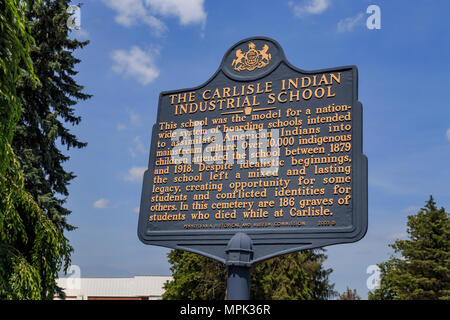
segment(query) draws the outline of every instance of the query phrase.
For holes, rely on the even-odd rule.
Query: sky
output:
[[[264,36],[277,40],[291,64],[304,70],[314,70],[356,64],[359,72],[359,100],[363,105],[363,152],[368,156],[369,188],[369,225],[367,235],[357,243],[328,246],[325,267],[334,269],[329,278],[337,291],[342,292],[348,287],[355,290],[365,299],[368,293],[367,280],[375,274],[366,272],[371,266],[387,260],[393,252],[388,245],[398,239],[406,238],[407,215],[416,214],[432,194],[438,206],[450,209],[450,110],[448,95],[450,91],[450,25],[448,21],[449,1],[379,1],[305,0],[286,1],[136,0],[85,0],[81,10],[80,29],[71,31],[71,37],[91,42],[74,53],[82,61],[77,66],[77,80],[93,98],[76,104],[76,113],[82,117],[81,123],[70,130],[89,145],[84,149],[66,151],[70,158],[64,167],[78,176],[70,183],[67,206],[72,212],[68,220],[79,229],[66,234],[74,248],[72,264],[78,266],[82,277],[128,277],[136,275],[169,275],[168,249],[141,244],[137,236],[138,208],[140,199],[143,173],[148,164],[151,129],[156,120],[158,97],[161,91],[195,87],[205,82],[214,74],[227,50],[240,40],[254,36]],[[377,5],[381,12],[380,29],[369,29],[366,22],[373,15],[366,10],[371,5]]]

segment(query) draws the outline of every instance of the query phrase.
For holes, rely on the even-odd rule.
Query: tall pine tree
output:
[[[34,74],[30,55],[33,45],[33,39],[30,35],[29,22],[26,17],[26,13],[34,1],[14,0],[5,0],[0,2],[0,178],[0,299],[30,299],[53,298],[55,283],[54,277],[64,258],[68,258],[68,254],[65,237],[58,227],[51,221],[29,193],[25,191],[22,171],[16,155],[12,149],[11,144],[17,122],[21,116],[20,100],[17,94],[17,83],[19,79],[21,63],[28,76],[30,84],[34,85],[39,83]]]
[[[323,264],[327,257],[324,253],[325,249],[319,249],[305,250],[284,255],[264,261],[255,265],[252,271],[251,294],[251,299],[294,300],[325,300],[335,296],[334,285],[330,283],[328,278],[333,269],[324,269]]]
[[[31,56],[35,72],[40,81],[40,85],[34,86],[28,73],[23,73],[18,85],[17,90],[22,102],[22,116],[18,124],[12,145],[22,165],[26,190],[30,193],[52,221],[62,230],[71,230],[75,228],[66,222],[66,216],[71,213],[64,205],[68,193],[67,186],[75,176],[72,172],[67,172],[62,165],[70,158],[59,149],[59,144],[67,148],[82,148],[87,144],[80,141],[67,129],[67,124],[74,125],[79,124],[81,118],[75,115],[74,105],[80,100],[86,100],[91,96],[82,92],[83,87],[76,83],[74,77],[77,73],[75,65],[81,61],[72,55],[76,49],[84,47],[89,41],[82,42],[69,38],[70,31],[67,26],[68,15],[66,11],[71,1],[65,0],[42,0],[40,4],[34,4],[27,13],[27,17],[30,22],[30,31],[35,41]]]
[[[398,240],[391,246],[397,255],[392,257],[387,262],[379,264],[381,274],[380,287],[369,294],[369,299],[395,300],[450,299],[450,222],[449,215],[444,208],[438,209],[431,195],[426,205],[417,214],[408,217],[407,228],[408,240]]]
[[[75,137],[65,125],[77,125],[81,119],[75,115],[73,107],[78,101],[88,99],[89,95],[82,93],[83,87],[77,84],[73,77],[78,73],[73,68],[80,61],[73,56],[74,49],[81,48],[88,43],[69,39],[69,30],[66,24],[69,16],[66,12],[69,2],[64,0],[43,0],[38,2],[6,1],[6,8],[12,12],[4,19],[10,19],[20,30],[26,28],[27,33],[21,32],[11,43],[11,47],[2,48],[2,70],[11,71],[12,75],[7,83],[11,85],[11,97],[2,101],[2,116],[9,127],[2,127],[1,138],[1,152],[8,157],[1,159],[2,167],[2,185],[0,185],[0,298],[21,299],[52,299],[55,293],[61,293],[56,284],[56,279],[61,266],[65,272],[69,265],[72,248],[64,234],[64,230],[72,230],[75,228],[66,222],[66,216],[71,212],[63,206],[68,195],[67,185],[75,177],[73,173],[64,171],[63,164],[69,158],[58,149],[59,144],[68,148],[81,148],[86,145]],[[26,59],[14,58],[27,34],[31,35],[35,42],[28,41]],[[2,43],[8,44],[8,38],[3,36],[9,26],[2,21]],[[14,15],[22,14],[19,21]],[[21,73],[17,67],[22,64]],[[37,75],[41,82],[35,81]]]

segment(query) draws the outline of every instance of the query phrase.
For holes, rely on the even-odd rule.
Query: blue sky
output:
[[[302,69],[311,70],[347,65],[357,65],[359,72],[359,100],[363,103],[364,151],[369,160],[369,229],[365,238],[355,244],[328,246],[326,266],[334,269],[330,279],[341,293],[347,287],[356,288],[363,298],[367,297],[367,267],[385,261],[393,251],[388,247],[396,238],[405,238],[407,215],[416,213],[432,193],[438,205],[450,209],[449,167],[450,149],[450,105],[448,95],[450,91],[450,26],[448,19],[449,1],[353,1],[329,0],[264,1],[86,0],[81,9],[81,30],[72,32],[72,36],[82,40],[89,39],[91,43],[75,55],[83,61],[77,67],[77,80],[93,98],[76,106],[77,113],[82,116],[82,122],[71,130],[83,141],[89,142],[86,149],[69,151],[71,158],[65,167],[78,175],[69,188],[68,208],[73,211],[68,221],[79,228],[67,235],[75,250],[71,262],[80,267],[82,276],[95,277],[170,274],[166,256],[168,249],[141,244],[136,234],[143,169],[147,168],[151,128],[155,121],[159,92],[197,86],[208,80],[217,69],[225,52],[239,40],[253,36],[266,36],[279,41],[289,62]],[[373,3],[381,8],[381,30],[370,30],[366,27],[367,7]]]

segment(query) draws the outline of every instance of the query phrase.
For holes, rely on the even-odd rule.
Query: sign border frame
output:
[[[279,43],[271,38],[258,36],[244,39],[233,45],[225,54],[216,72],[206,81],[202,84],[194,87],[160,92],[159,96],[156,122],[153,126],[148,168],[145,172],[142,190],[137,234],[140,241],[145,244],[154,245],[193,252],[226,263],[225,247],[230,239],[238,232],[246,233],[252,240],[256,256],[250,263],[254,263],[280,255],[300,250],[338,244],[356,242],[363,238],[367,231],[368,225],[368,159],[363,153],[363,140],[362,105],[358,100],[358,68],[354,65],[312,70],[304,70],[296,67],[287,60]],[[347,227],[295,228],[276,227],[257,229],[235,229],[217,230],[213,229],[199,230],[156,231],[146,232],[144,227],[146,223],[145,219],[146,214],[141,212],[145,201],[146,188],[151,188],[152,183],[145,184],[145,178],[153,172],[154,166],[151,155],[156,155],[157,126],[160,120],[162,106],[162,97],[166,95],[198,90],[206,86],[217,77],[220,72],[233,81],[253,81],[267,76],[277,69],[281,63],[285,63],[287,67],[298,73],[309,74],[327,73],[351,70],[353,83],[352,128],[352,227]],[[255,77],[247,77],[243,78],[232,75],[224,70],[224,62],[233,49],[245,42],[253,40],[269,41],[278,45],[280,59],[268,72],[264,72]],[[285,247],[285,250],[275,249],[279,247]]]

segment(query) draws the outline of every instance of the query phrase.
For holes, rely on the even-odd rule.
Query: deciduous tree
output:
[[[296,300],[327,299],[335,296],[334,285],[330,283],[328,277],[332,270],[323,268],[323,262],[327,259],[321,248],[288,254],[270,259],[257,264],[252,267],[251,292],[251,299],[287,299]],[[166,283],[163,299],[188,299],[217,300],[224,299],[226,295],[227,271],[225,266],[211,259],[192,253],[174,250],[169,253],[169,262],[172,266],[171,268],[173,280]]]

